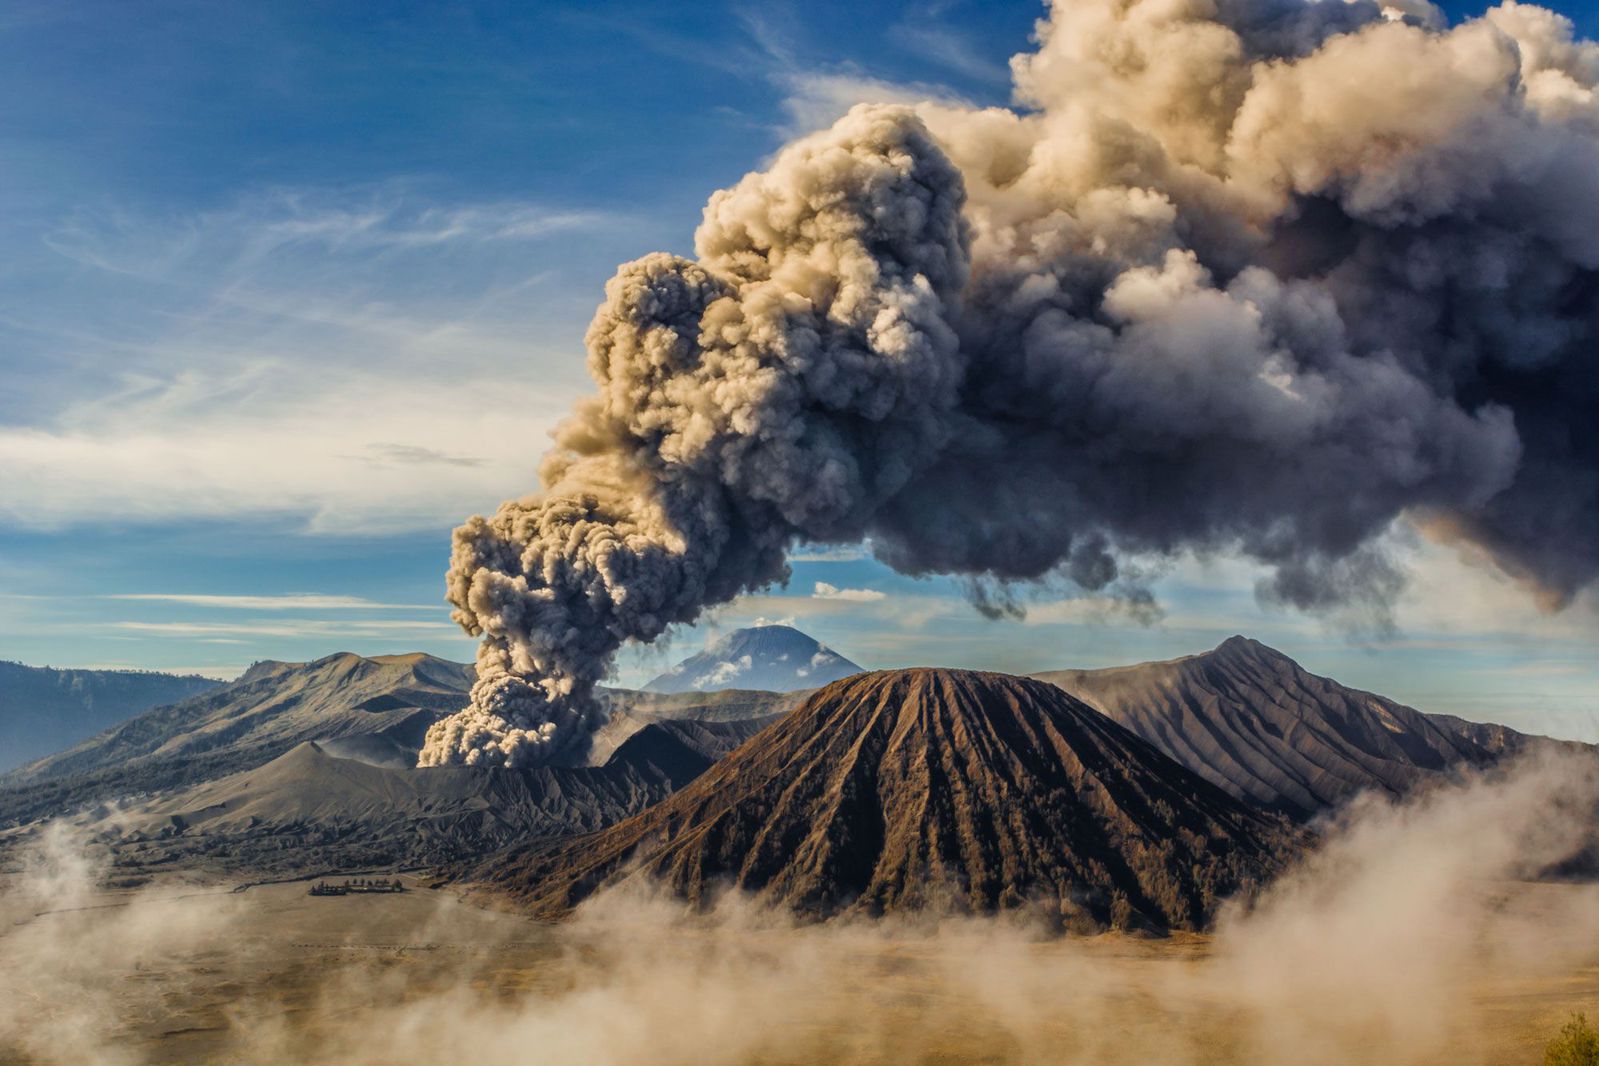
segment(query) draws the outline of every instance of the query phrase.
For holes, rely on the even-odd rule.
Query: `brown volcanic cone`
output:
[[[651,876],[690,902],[702,903],[728,885],[817,918],[851,910],[875,914],[941,904],[979,913],[1039,901],[1074,929],[1109,924],[1191,929],[1205,925],[1219,900],[1270,875],[1291,839],[1280,821],[1244,806],[1101,714],[1050,684],[1006,675],[953,670],[916,669],[857,675],[822,688],[782,721],[748,741],[683,790],[649,810],[596,834],[526,847],[479,874],[548,917],[562,914],[599,889],[628,877]]]

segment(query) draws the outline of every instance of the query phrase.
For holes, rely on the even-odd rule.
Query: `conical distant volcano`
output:
[[[818,687],[861,672],[862,668],[806,634],[786,625],[772,624],[736,630],[719,638],[705,649],[647,683],[645,691],[667,693],[745,689],[784,692]]]
[[[544,915],[562,914],[600,888],[628,878],[652,877],[688,901],[704,902],[725,886],[818,918],[852,910],[872,914],[942,905],[974,913],[1038,903],[1075,929],[1125,924],[1163,929],[1203,927],[1219,901],[1274,872],[1290,839],[1281,822],[1244,806],[1091,708],[1048,683],[990,673],[919,669],[864,674],[828,685],[779,723],[743,745],[687,788],[652,809],[603,831],[562,843],[534,844],[482,873]]]

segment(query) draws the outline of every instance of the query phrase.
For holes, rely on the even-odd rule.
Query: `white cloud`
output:
[[[812,595],[814,599],[856,602],[876,602],[886,599],[886,594],[882,591],[863,588],[841,588],[826,582],[816,582]]]
[[[789,563],[827,563],[861,561],[870,557],[870,539],[858,544],[850,544],[817,546],[803,545],[788,556]]]
[[[724,661],[703,677],[696,687],[703,688],[713,688],[725,685],[750,669],[752,665],[752,657],[747,654],[736,659]]]
[[[764,54],[768,80],[787,94],[780,104],[789,121],[776,131],[786,139],[829,126],[858,103],[895,103],[913,105],[930,102],[969,106],[970,102],[947,86],[920,82],[898,83],[867,74],[853,64],[828,67],[812,66],[801,56],[802,46],[780,19],[773,19],[770,12],[748,7],[737,14],[755,46]],[[930,38],[920,38],[913,29],[906,41],[924,47],[943,48],[943,58],[950,59],[958,46],[951,39],[937,42]]]
[[[894,27],[890,34],[899,44],[923,58],[977,80],[1008,88],[1011,82],[1010,68],[1004,63],[995,61],[979,53],[968,40],[949,28],[930,21],[909,20]]]
[[[438,529],[530,489],[547,430],[590,388],[575,327],[592,308],[592,294],[553,265],[606,252],[600,239],[617,220],[601,213],[514,202],[439,204],[400,184],[366,191],[269,190],[243,198],[227,209],[181,217],[147,217],[109,211],[73,217],[50,236],[50,246],[75,264],[69,296],[8,309],[5,324],[26,343],[16,357],[49,372],[30,375],[0,429],[0,524],[47,530],[87,523],[182,520],[187,518],[280,519],[317,533]],[[564,234],[560,248],[535,243]]]
[[[444,527],[531,487],[543,428],[553,426],[565,402],[522,381],[395,384],[348,374],[310,391],[274,385],[212,405],[183,403],[175,412],[166,395],[129,403],[98,421],[69,416],[51,429],[0,427],[0,521],[16,526],[47,529],[87,522],[271,515],[292,517],[314,532],[352,532]],[[476,467],[373,460],[370,445],[407,436],[416,447],[449,449],[462,439],[481,439],[496,451]]]
[[[802,625],[809,619],[844,618],[855,620],[876,620],[897,630],[916,630],[938,619],[955,618],[981,623],[969,603],[955,596],[925,595],[906,596],[896,595],[873,601],[856,601],[818,598],[813,595],[785,595],[758,593],[740,597],[715,611],[716,624],[720,626],[752,626],[769,624]]]
[[[241,622],[235,623],[118,621],[96,626],[103,630],[173,637],[245,636],[287,638],[324,637],[338,639],[357,637],[384,637],[415,633],[423,635],[460,635],[459,627],[447,621],[374,619],[328,620],[297,619],[269,622]]]
[[[81,211],[67,219],[45,238],[47,246],[64,257],[102,270],[134,276],[167,276],[187,263],[224,261],[231,274],[257,267],[293,246],[314,246],[341,253],[434,248],[446,244],[536,240],[565,231],[620,225],[624,220],[607,212],[567,209],[516,201],[441,204],[431,202],[403,183],[397,182],[363,189],[317,189],[274,187],[253,190],[225,208],[179,217],[140,216],[118,211]]]
[[[793,137],[827,127],[857,104],[874,103],[916,105],[930,102],[958,106],[971,106],[970,102],[953,90],[943,86],[919,82],[897,83],[851,71],[831,72],[808,70],[782,73],[774,79],[788,93],[781,106],[790,119],[782,132]]]
[[[161,602],[210,608],[264,611],[287,610],[428,610],[437,605],[383,603],[360,597],[317,594],[233,595],[150,593],[107,595],[103,599],[123,601]]]
[[[1407,550],[1402,558],[1410,576],[1410,587],[1396,609],[1397,622],[1403,632],[1460,635],[1498,635],[1515,639],[1592,641],[1599,633],[1599,599],[1590,588],[1565,610],[1557,613],[1542,610],[1529,590],[1485,560],[1468,552],[1424,541]]]

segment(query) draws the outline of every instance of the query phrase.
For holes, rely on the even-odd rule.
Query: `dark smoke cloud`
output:
[[[472,708],[434,728],[422,762],[526,763],[572,755],[595,725],[592,691],[616,649],[783,576],[790,545],[871,539],[875,554],[902,572],[971,575],[984,590],[1049,577],[1098,591],[1127,588],[1127,558],[1237,551],[1268,566],[1262,598],[1314,611],[1353,603],[1379,615],[1404,582],[1377,542],[1402,517],[1480,548],[1558,607],[1599,574],[1599,447],[1587,423],[1599,408],[1599,99],[1599,50],[1549,10],[1510,2],[1452,30],[1426,0],[1389,5],[1291,0],[1060,0],[1040,27],[1038,51],[1013,62],[1022,111],[863,106],[709,202],[694,261],[654,255],[620,269],[587,337],[598,393],[567,421],[542,472],[543,491],[460,528],[448,585],[457,620],[483,640]]]

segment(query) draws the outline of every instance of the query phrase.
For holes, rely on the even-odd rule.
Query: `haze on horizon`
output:
[[[113,6],[21,12],[8,28],[6,80],[21,162],[10,195],[9,311],[0,322],[9,389],[0,405],[0,635],[7,658],[60,665],[126,665],[231,675],[254,659],[422,649],[465,660],[472,649],[437,601],[448,528],[530,488],[546,430],[588,389],[581,337],[614,264],[660,248],[685,252],[706,192],[730,185],[796,134],[826,126],[857,100],[1010,102],[1008,56],[1026,50],[1038,5],[724,7],[673,19],[612,5],[517,16],[486,12],[378,23],[303,6],[162,11],[135,24]],[[903,578],[856,549],[800,551],[789,587],[746,596],[715,612],[707,629],[785,617],[871,668],[920,662],[1023,671],[1173,657],[1242,631],[1286,650],[1313,668],[1423,707],[1593,740],[1599,678],[1592,651],[1599,615],[1590,589],[1559,615],[1543,613],[1503,574],[1431,544],[1400,523],[1388,541],[1412,573],[1388,633],[1347,614],[1312,616],[1260,608],[1252,594],[1260,568],[1233,556],[1150,564],[1149,582],[1165,614],[1151,626],[1107,600],[1054,584],[1030,594],[1026,620],[980,618],[956,580]],[[627,652],[621,680],[639,682],[702,642],[684,633],[670,647]]]

